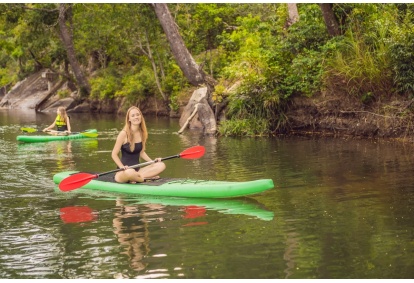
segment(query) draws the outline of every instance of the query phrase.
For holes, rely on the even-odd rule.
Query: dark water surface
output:
[[[173,159],[166,162],[167,168],[163,176],[172,177],[240,181],[267,178],[274,179],[275,188],[256,196],[243,198],[216,200],[183,199],[80,192],[76,190],[65,193],[59,191],[51,179],[55,173],[71,170],[103,172],[116,168],[110,156],[115,139],[125,117],[109,115],[71,114],[73,131],[80,131],[91,128],[99,129],[99,139],[88,139],[27,144],[19,144],[16,140],[20,127],[37,127],[41,129],[53,122],[55,114],[38,114],[28,111],[0,110],[0,278],[54,279],[63,278],[166,278],[223,279],[252,278],[264,279],[281,278],[299,279],[308,278],[397,278],[412,279],[414,275],[414,145],[352,139],[312,138],[216,138],[188,132],[178,136],[178,120],[146,117],[149,134],[147,152],[151,158],[175,155],[187,148],[199,144],[206,147],[206,156],[196,160]]]

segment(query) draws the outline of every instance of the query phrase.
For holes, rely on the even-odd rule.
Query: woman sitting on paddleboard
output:
[[[70,124],[69,117],[67,114],[65,107],[61,106],[57,108],[57,116],[55,120],[51,125],[44,129],[43,128],[43,132],[49,131],[54,127],[56,126],[57,127],[57,131],[71,133],[71,128]]]
[[[157,177],[166,167],[160,158],[155,158],[156,162],[145,167],[139,168],[127,168],[130,166],[138,164],[140,158],[148,162],[153,161],[145,152],[148,134],[144,118],[138,107],[132,106],[127,110],[125,121],[125,125],[121,132],[119,133],[111,155],[118,168],[124,168],[124,171],[118,171],[114,177],[116,182],[123,183],[131,182],[130,183],[142,182],[146,179]],[[121,158],[119,158],[119,152],[121,152]]]

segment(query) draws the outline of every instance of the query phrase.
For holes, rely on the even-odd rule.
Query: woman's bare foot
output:
[[[145,181],[152,181],[160,179],[160,177],[158,176],[155,176],[151,177],[145,178]]]
[[[139,175],[138,177],[137,175],[137,180],[135,181],[130,181],[129,183],[133,184],[140,183],[144,182],[146,180],[144,178]]]

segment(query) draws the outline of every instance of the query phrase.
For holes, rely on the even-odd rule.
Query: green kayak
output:
[[[88,138],[96,138],[97,136],[97,130],[95,129],[90,129],[83,132],[73,133],[66,135],[47,135],[49,134],[41,135],[20,135],[16,137],[17,141],[29,143],[42,142],[52,141],[65,140],[77,139]]]
[[[114,173],[109,175],[101,176],[90,181],[82,187],[84,189],[133,194],[146,195],[151,195],[177,197],[214,198],[228,198],[246,196],[260,193],[273,188],[274,186],[273,180],[269,179],[262,179],[251,181],[236,182],[224,181],[202,180],[181,179],[171,178],[162,178],[152,181],[148,181],[144,183],[133,184],[127,183],[116,183],[113,179]],[[59,184],[64,179],[75,173],[80,173],[77,171],[66,171],[54,175],[53,180],[55,184]]]

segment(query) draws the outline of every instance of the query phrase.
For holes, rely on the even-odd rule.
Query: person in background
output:
[[[153,160],[145,153],[148,134],[144,118],[141,111],[138,107],[133,106],[127,110],[124,127],[118,135],[111,155],[118,168],[123,168],[124,170],[117,172],[114,177],[115,181],[121,183],[130,183],[143,182],[147,179],[155,179],[159,178],[158,174],[165,170],[166,166],[164,162],[159,158],[154,159],[155,163],[141,168],[130,168],[128,167],[139,163],[140,158],[148,162]],[[121,159],[119,156],[119,152],[121,152]]]
[[[49,131],[54,127],[56,126],[58,132],[64,132],[71,133],[71,127],[69,119],[69,117],[67,114],[65,107],[61,106],[57,108],[57,116],[53,123],[49,126],[42,130],[45,132]]]

